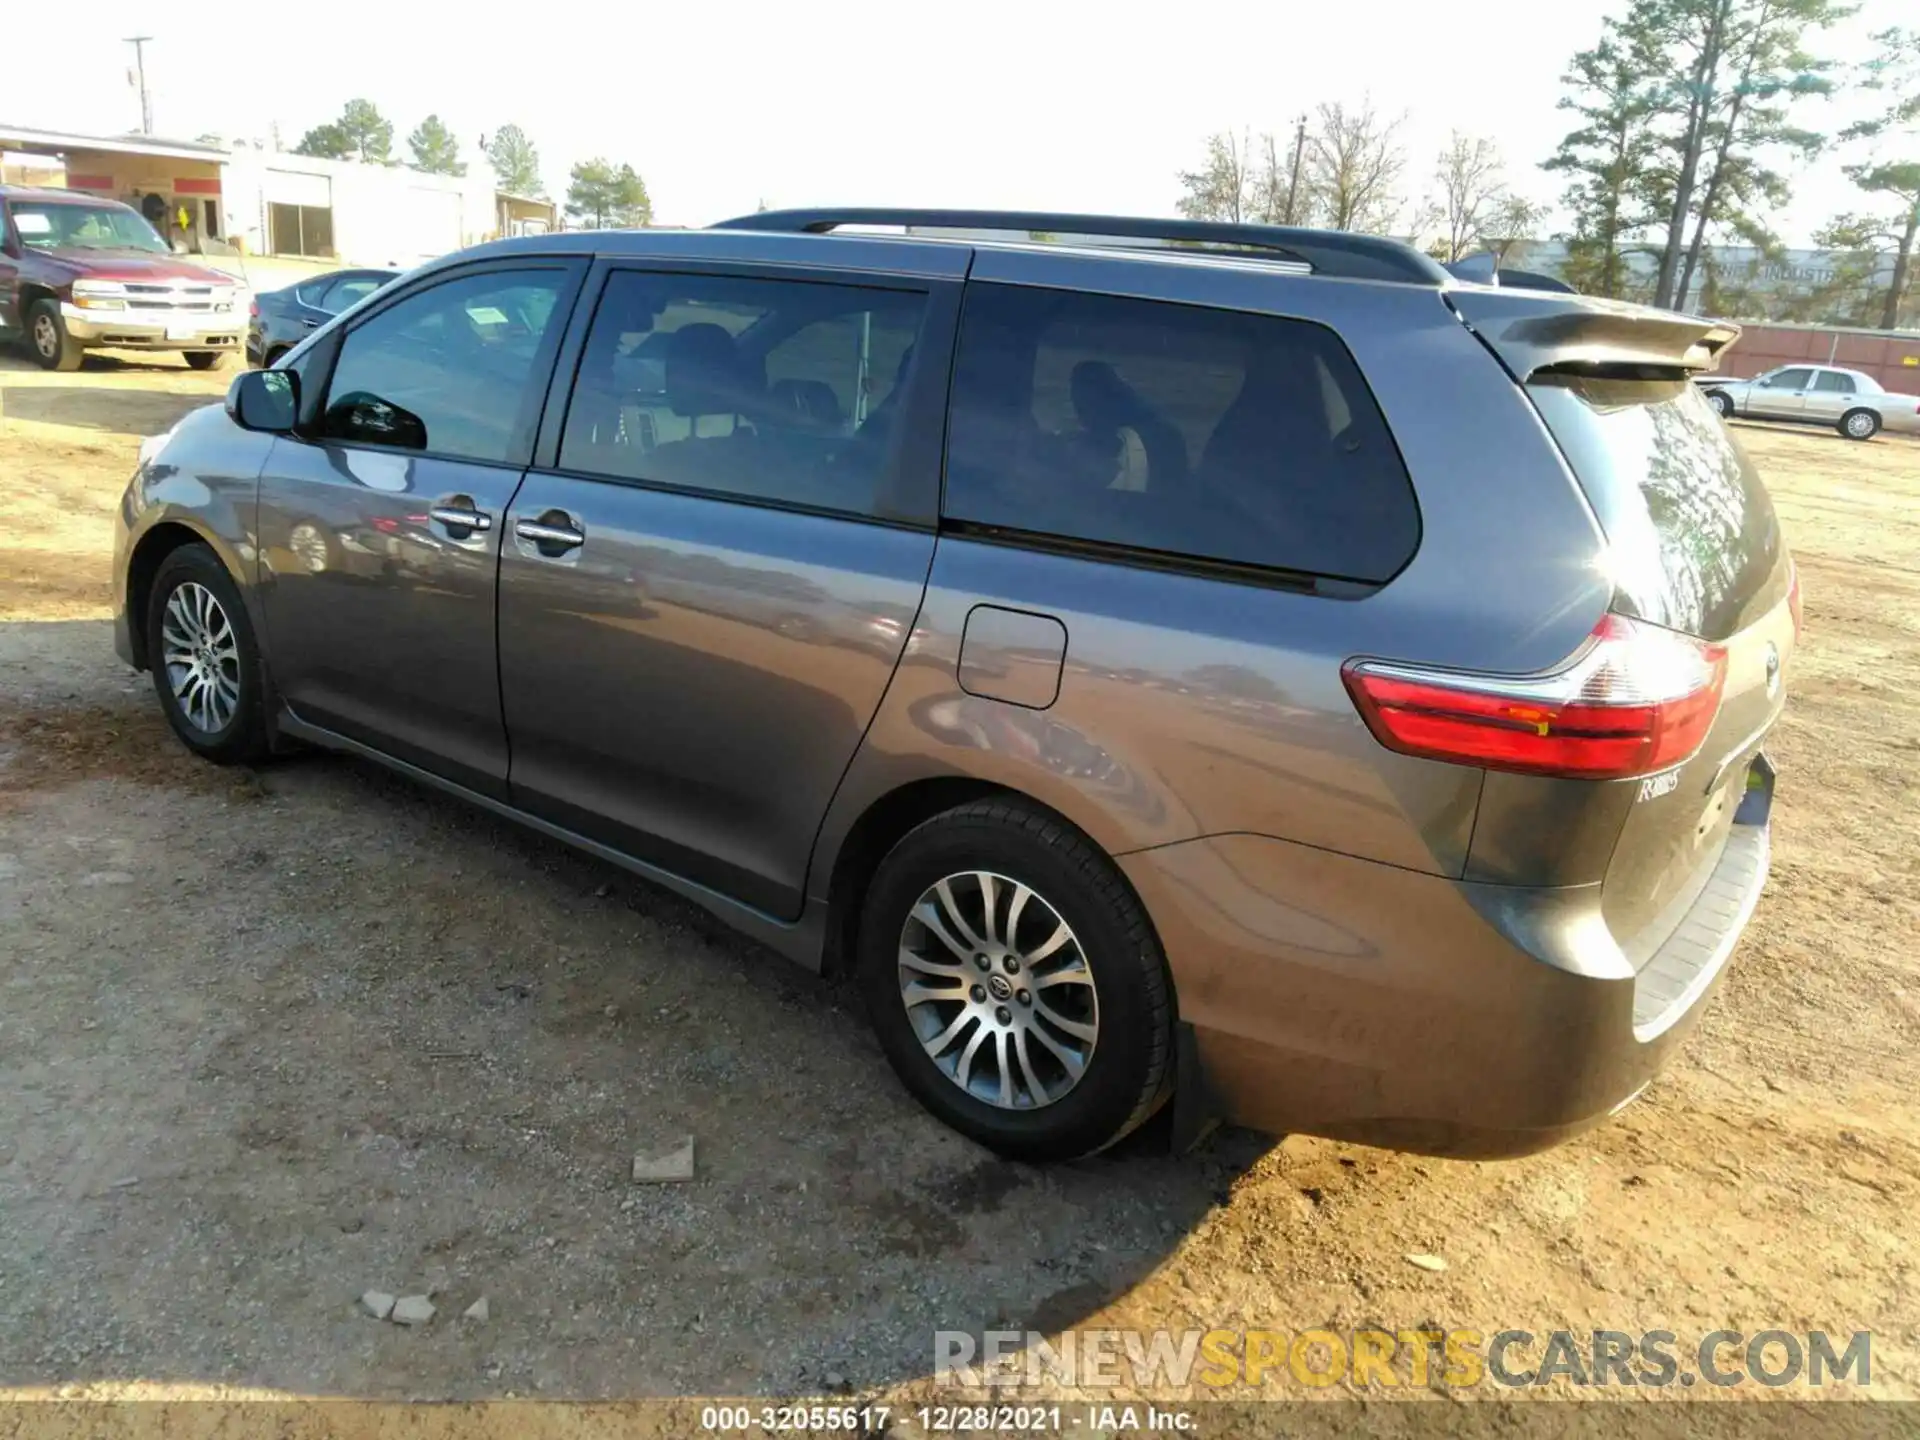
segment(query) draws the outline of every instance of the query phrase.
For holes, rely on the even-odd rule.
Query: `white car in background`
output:
[[[1699,382],[1722,416],[1794,422],[1834,427],[1846,438],[1865,441],[1880,433],[1920,434],[1920,397],[1889,392],[1868,374],[1837,367],[1801,364],[1777,368],[1744,381],[1702,376]]]

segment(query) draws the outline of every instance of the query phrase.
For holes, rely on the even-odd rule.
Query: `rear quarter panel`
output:
[[[1394,755],[1377,745],[1356,714],[1339,677],[1343,660],[1362,655],[1500,672],[1543,669],[1574,651],[1612,594],[1598,562],[1603,542],[1591,511],[1526,397],[1432,289],[1279,275],[1248,267],[981,251],[973,276],[1241,308],[1332,324],[1355,355],[1392,429],[1415,484],[1424,528],[1417,554],[1397,577],[1366,599],[1338,599],[946,536],[938,544],[925,603],[897,675],[825,823],[809,889],[822,896],[840,843],[867,806],[899,785],[937,776],[969,776],[1027,794],[1064,814],[1114,855],[1231,831],[1268,835],[1431,873],[1462,873],[1481,772]],[[968,609],[981,602],[1056,616],[1069,635],[1059,699],[1046,710],[966,694],[956,680],[958,648]]]

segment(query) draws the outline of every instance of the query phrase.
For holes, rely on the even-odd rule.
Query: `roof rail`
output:
[[[1061,235],[1208,244],[1262,253],[1308,265],[1318,275],[1441,286],[1451,283],[1447,271],[1435,261],[1404,242],[1348,232],[1253,224],[1044,212],[891,208],[769,210],[720,222],[713,228],[823,234],[848,225],[896,226],[934,229],[1042,232]]]

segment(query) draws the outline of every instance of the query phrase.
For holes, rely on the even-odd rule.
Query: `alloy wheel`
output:
[[[898,945],[900,998],[924,1052],[947,1078],[975,1099],[1006,1110],[1030,1110],[1057,1103],[1083,1079],[1098,1039],[1099,1015],[1092,974],[1075,933],[1049,901],[1026,885],[1002,875],[979,870],[949,874],[926,889],[907,914]]]
[[[240,700],[240,663],[237,637],[226,611],[211,590],[195,581],[184,581],[171,592],[166,602],[161,633],[167,682],[182,715],[196,729],[210,736],[221,732],[232,722]]]
[[[57,323],[51,315],[43,313],[35,317],[32,329],[32,338],[37,352],[41,357],[50,360],[58,356],[61,345],[61,339]]]

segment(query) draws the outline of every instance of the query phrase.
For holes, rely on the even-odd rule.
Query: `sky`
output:
[[[1517,190],[1547,204],[1561,185],[1537,168],[1570,126],[1556,107],[1566,62],[1625,0],[1509,0],[1501,5],[1404,0],[1269,0],[1255,4],[979,0],[934,6],[923,0],[833,0],[655,5],[543,0],[537,6],[388,2],[321,13],[303,6],[156,6],[143,0],[90,0],[61,39],[58,66],[10,66],[0,93],[0,122],[112,135],[139,128],[138,94],[126,81],[134,50],[119,38],[144,33],[156,135],[266,138],[276,124],[286,147],[357,95],[373,100],[403,137],[428,111],[441,115],[469,154],[480,136],[513,121],[534,139],[551,193],[562,196],[571,163],[597,155],[632,164],[648,182],[657,223],[700,225],[766,205],[909,205],[1174,214],[1180,169],[1197,167],[1212,131],[1289,131],[1294,117],[1322,102],[1365,100],[1406,118],[1409,200],[1428,187],[1433,158],[1453,128],[1498,142]],[[1831,215],[1860,203],[1833,159],[1798,174],[1793,205],[1774,224],[1789,244],[1804,244]],[[1827,37],[1826,53],[1859,59],[1870,31],[1905,20],[1914,0],[1863,0],[1858,17]],[[1864,101],[1808,102],[1801,122],[1837,130]]]

